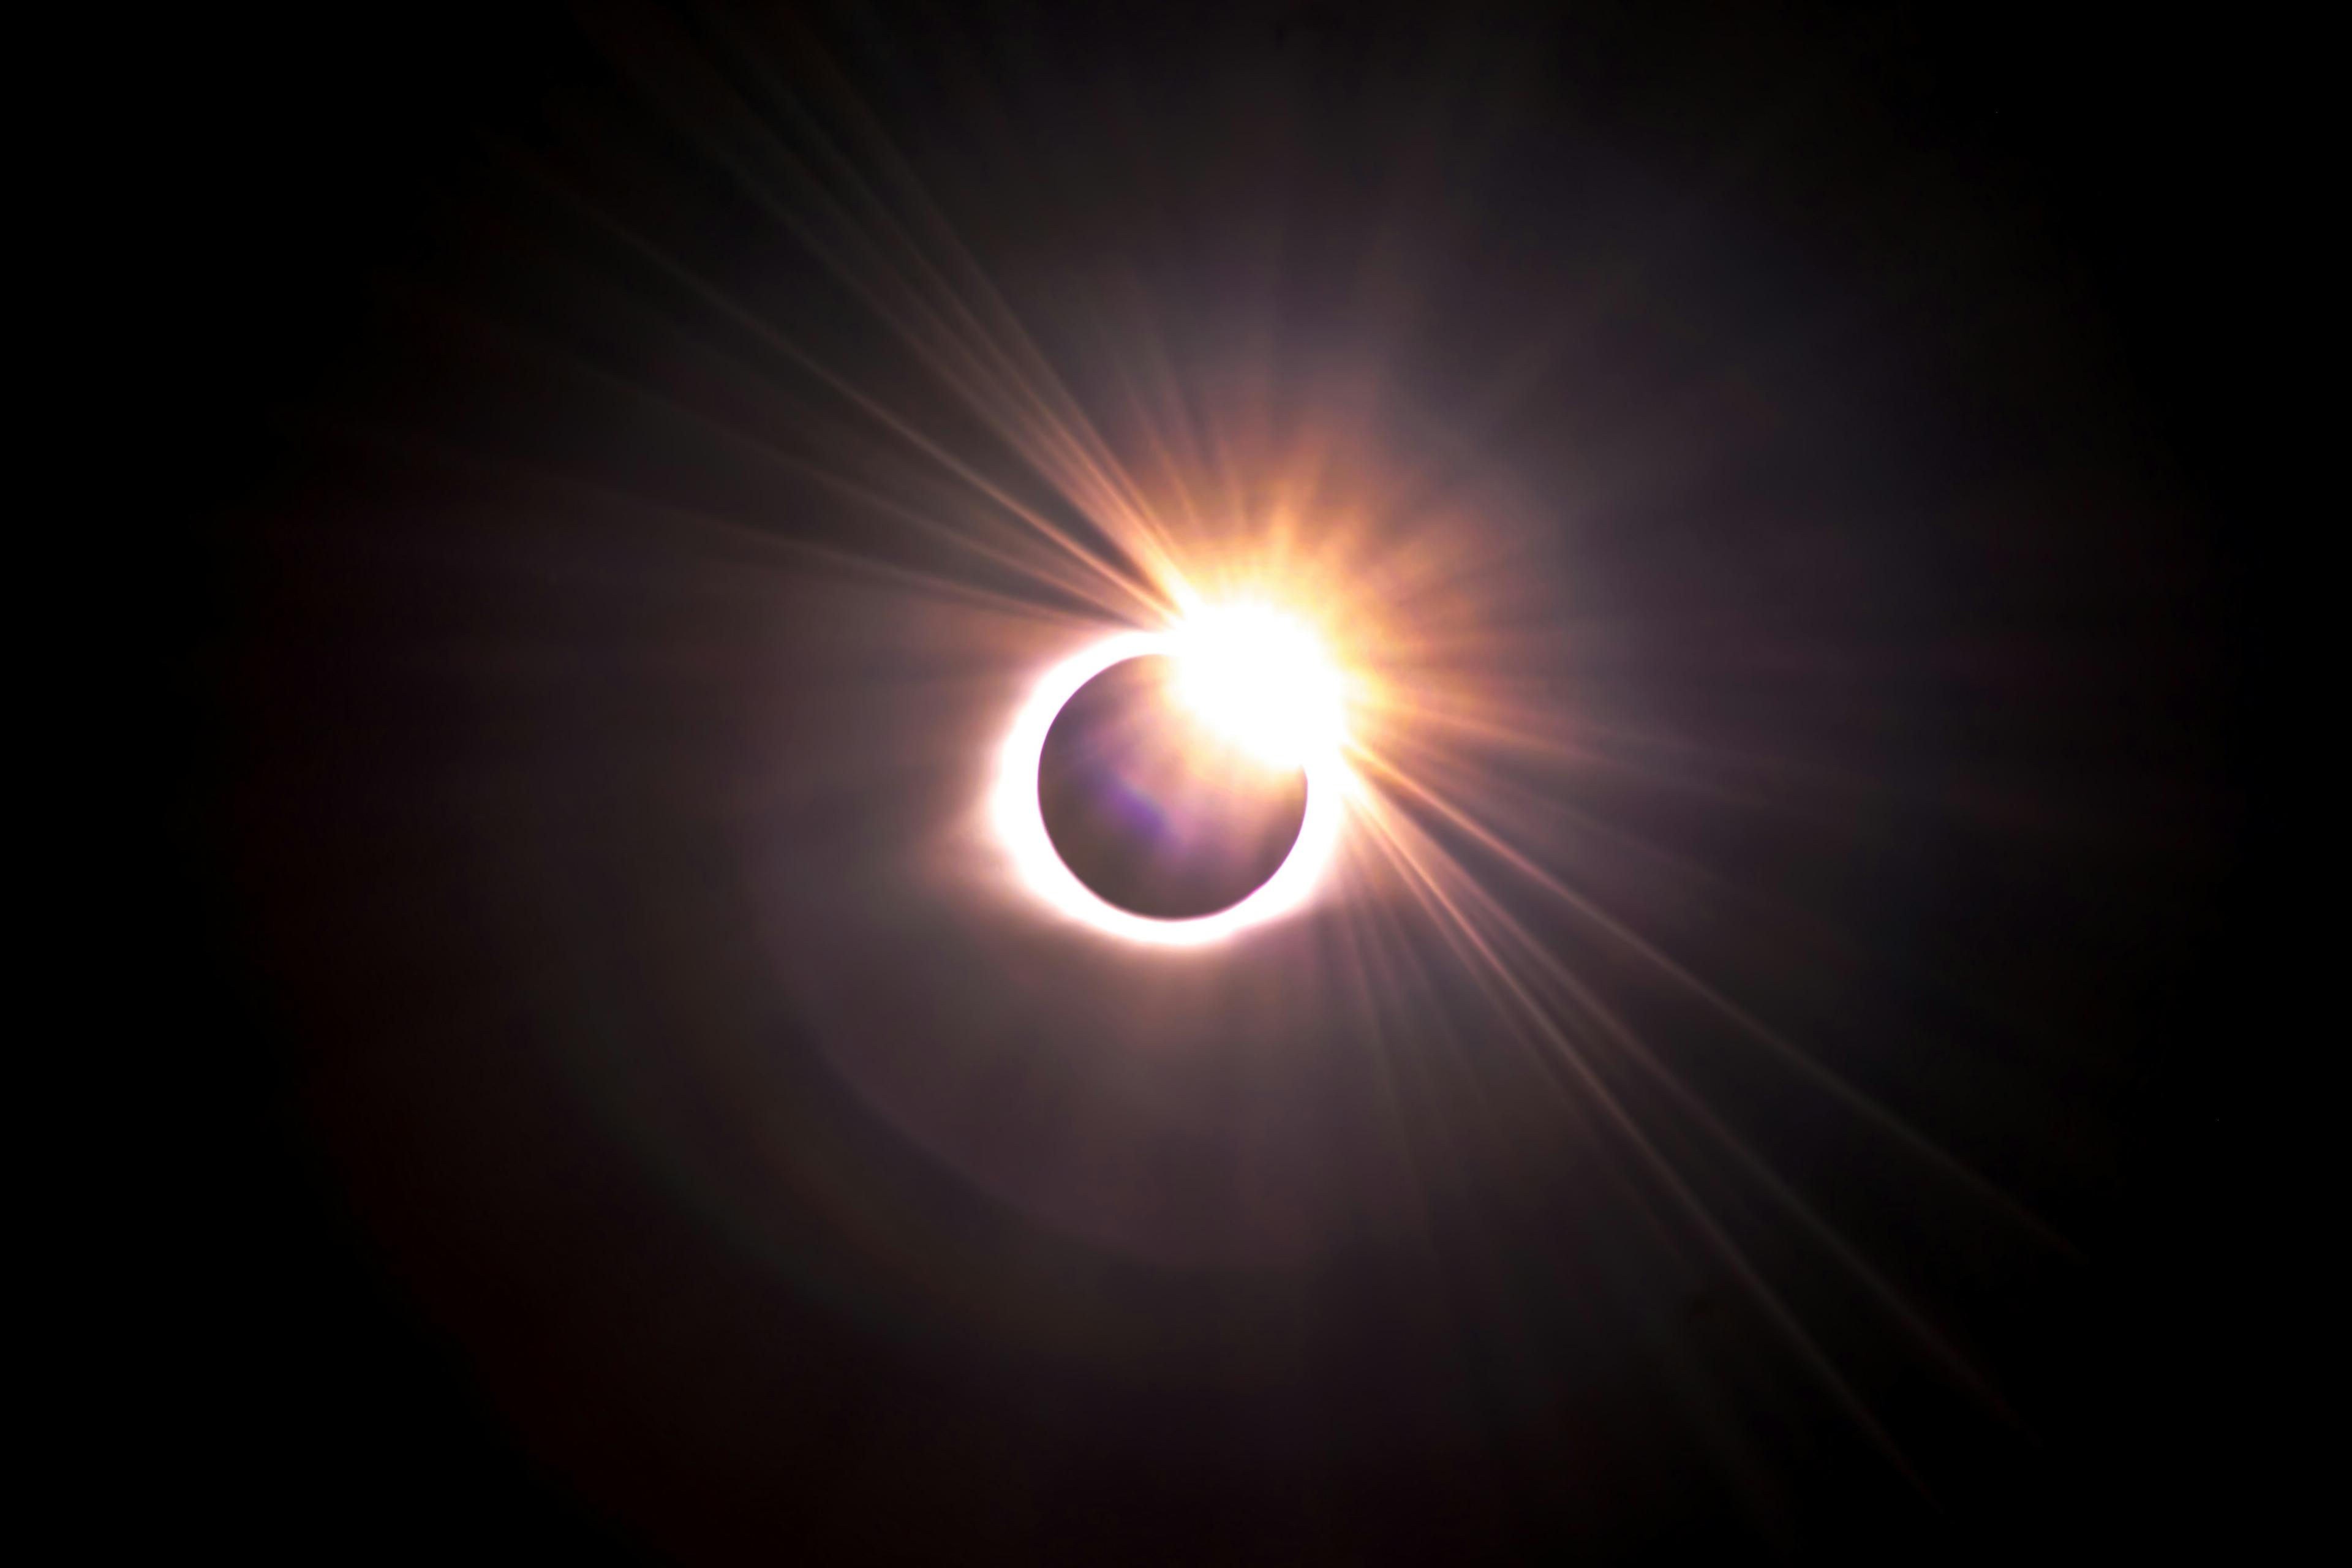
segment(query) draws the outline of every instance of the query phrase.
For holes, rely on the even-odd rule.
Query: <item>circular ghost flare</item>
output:
[[[1309,635],[1271,613],[1251,609],[1206,613],[1167,633],[1115,635],[1055,667],[1038,685],[1014,723],[1001,757],[991,812],[1021,880],[1058,912],[1116,936],[1155,945],[1202,945],[1299,908],[1312,891],[1335,844],[1344,795],[1340,684]]]

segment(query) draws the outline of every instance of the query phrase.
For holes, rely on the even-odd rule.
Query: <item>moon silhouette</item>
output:
[[[1208,729],[1171,692],[1175,661],[1165,655],[1146,655],[1114,663],[1084,684],[1055,715],[1040,752],[1037,786],[1041,813],[1053,849],[1076,878],[1105,902],[1137,915],[1161,920],[1192,920],[1233,907],[1270,879],[1290,854],[1305,821],[1309,784],[1301,767],[1269,765]]]

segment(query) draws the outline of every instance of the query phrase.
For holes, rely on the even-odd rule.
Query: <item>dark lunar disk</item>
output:
[[[1154,655],[1114,664],[1089,681],[1066,704],[1049,730],[1040,760],[1039,794],[1045,828],[1057,853],[1081,881],[1111,905],[1154,919],[1186,919],[1207,915],[1238,903],[1270,878],[1285,860],[1304,823],[1307,784],[1303,770],[1266,765],[1221,740],[1181,706],[1171,688],[1173,660]]]

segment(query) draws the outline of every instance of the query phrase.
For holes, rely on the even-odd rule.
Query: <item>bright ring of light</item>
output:
[[[1105,932],[1140,943],[1186,947],[1208,943],[1299,909],[1313,891],[1336,844],[1345,797],[1346,769],[1336,745],[1319,750],[1301,760],[1307,790],[1305,816],[1289,852],[1274,875],[1237,903],[1205,916],[1176,920],[1144,917],[1108,903],[1083,883],[1055,849],[1044,820],[1038,784],[1043,748],[1053,722],[1080,689],[1110,666],[1146,656],[1179,653],[1181,642],[1173,634],[1126,633],[1091,646],[1049,671],[1031,694],[1004,744],[991,803],[992,819],[1022,881],[1057,912]]]

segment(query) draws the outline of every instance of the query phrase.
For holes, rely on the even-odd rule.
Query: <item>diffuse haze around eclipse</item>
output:
[[[283,1072],[285,1184],[351,1221],[258,1220],[228,1269],[258,1300],[336,1300],[280,1338],[240,1318],[264,1429],[343,1434],[349,1467],[287,1438],[247,1453],[315,1501],[267,1540],[437,1540],[478,1510],[515,1545],[688,1561],[1469,1562],[1869,1550],[1902,1560],[2020,1537],[2080,1545],[2181,1445],[2139,1365],[2167,1124],[2147,1097],[2210,1005],[2195,967],[2230,858],[2213,704],[2219,614],[2199,491],[2131,346],[2143,302],[2109,264],[2137,215],[2098,128],[2147,106],[2062,92],[1985,18],[1667,25],[1641,7],[646,7],[622,3],[502,26],[416,18],[288,40],[311,71],[204,143],[224,253],[208,347],[250,458],[217,514],[236,602],[217,627],[215,900]],[[369,1369],[401,1355],[438,1370],[409,1387]]]

